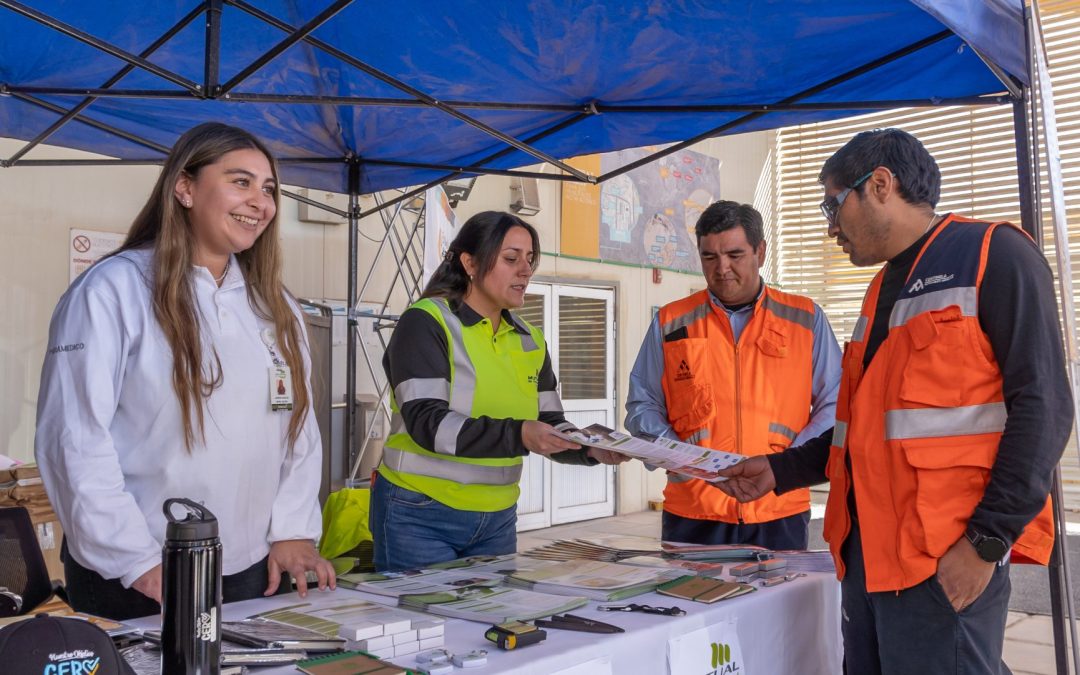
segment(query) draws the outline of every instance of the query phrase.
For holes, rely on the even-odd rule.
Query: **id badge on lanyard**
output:
[[[271,411],[277,411],[282,410],[289,411],[293,410],[293,392],[290,368],[282,358],[276,353],[276,336],[273,329],[268,328],[261,331],[262,340],[270,355],[273,364],[269,369],[269,400]]]

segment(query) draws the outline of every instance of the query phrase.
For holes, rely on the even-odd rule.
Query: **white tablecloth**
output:
[[[708,605],[655,594],[641,595],[626,602],[664,606],[676,605],[687,611],[685,616],[673,617],[631,613],[597,611],[595,601],[571,613],[622,626],[627,632],[618,634],[597,634],[549,629],[545,642],[504,652],[482,637],[487,626],[480,623],[447,619],[444,647],[455,654],[483,648],[489,653],[487,666],[473,669],[455,669],[455,673],[516,673],[538,675],[605,675],[609,673],[655,675],[672,672],[673,663],[678,674],[704,675],[734,673],[739,675],[824,674],[841,673],[842,647],[840,637],[840,587],[832,574],[813,574],[737,598]],[[301,601],[295,593],[224,605],[223,619],[234,620]],[[306,600],[316,605],[330,603],[355,594],[372,601],[391,604],[393,599],[341,588],[334,592],[311,591]],[[727,645],[730,659],[714,665],[712,644]],[[258,674],[297,673],[293,666],[252,670]],[[131,622],[142,628],[158,627],[157,616]],[[391,660],[405,667],[418,667],[412,655]]]

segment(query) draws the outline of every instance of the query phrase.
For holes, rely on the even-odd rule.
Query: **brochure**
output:
[[[507,585],[548,593],[582,596],[601,601],[615,601],[654,591],[660,584],[682,575],[682,571],[622,565],[598,561],[577,560],[550,565],[534,571],[518,571],[507,577]]]
[[[717,471],[728,468],[745,460],[746,456],[707,448],[679,441],[642,433],[635,436],[615,431],[599,424],[594,424],[579,430],[568,422],[555,427],[565,439],[587,446],[610,450],[639,459],[653,466],[686,476],[712,482],[723,481],[727,479],[717,475]]]
[[[564,613],[587,604],[587,598],[562,596],[506,587],[471,586],[443,592],[417,595],[404,595],[399,598],[399,606],[439,615],[490,624],[497,624],[512,621],[525,621]]]
[[[480,585],[491,586],[502,583],[503,575],[490,571],[482,571],[466,567],[451,569],[428,569],[381,573],[349,573],[338,576],[338,584],[344,587],[390,597],[399,597],[406,594],[424,594],[451,591],[464,587]]]

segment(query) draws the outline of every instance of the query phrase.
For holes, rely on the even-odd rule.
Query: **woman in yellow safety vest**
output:
[[[403,313],[384,354],[383,365],[392,390],[393,424],[373,486],[370,523],[375,545],[375,567],[381,571],[411,569],[468,556],[513,553],[516,549],[516,506],[524,458],[530,451],[570,465],[616,464],[627,458],[598,449],[585,450],[562,437],[555,427],[566,423],[554,373],[542,333],[509,310],[523,306],[527,286],[540,260],[539,239],[534,227],[512,214],[490,211],[473,215],[462,227],[419,300]]]

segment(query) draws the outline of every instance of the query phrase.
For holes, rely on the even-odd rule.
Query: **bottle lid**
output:
[[[163,503],[163,510],[167,520],[166,539],[174,541],[193,541],[210,539],[218,537],[218,522],[215,516],[203,505],[185,498],[170,498]],[[174,505],[179,505],[186,509],[186,516],[182,519],[177,519],[173,512]]]

